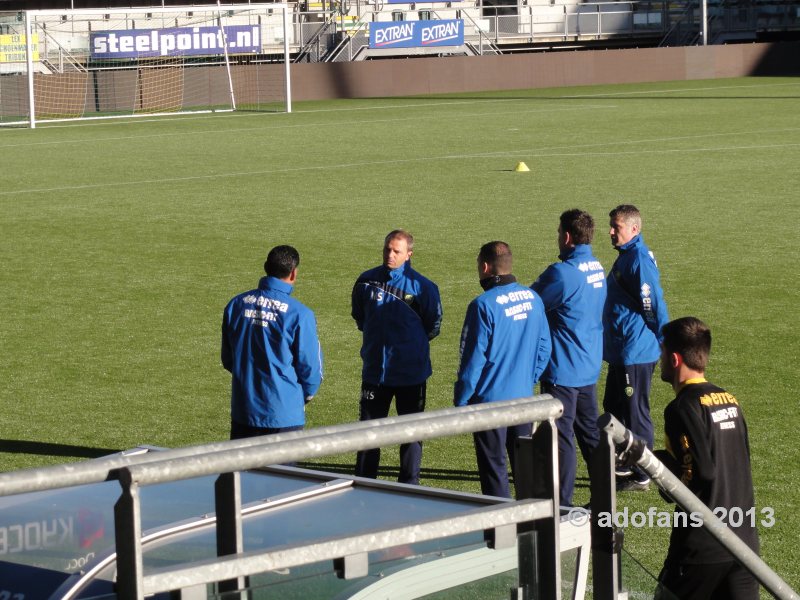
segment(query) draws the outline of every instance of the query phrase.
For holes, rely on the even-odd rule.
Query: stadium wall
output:
[[[305,63],[292,66],[292,94],[295,101],[351,98],[388,97],[445,93],[462,93],[533,88],[726,78],[744,76],[781,76],[800,75],[800,43],[762,43],[741,45],[558,52],[496,56],[399,59],[337,63]],[[39,93],[37,113],[41,116],[68,113],[146,110],[155,108],[144,87],[137,93],[137,71],[107,71],[95,73],[90,80],[84,74],[37,75],[46,85],[38,86],[45,91]],[[272,64],[234,65],[231,73],[238,103],[242,105],[283,100],[283,67]],[[187,94],[187,106],[224,105],[227,101],[227,73],[221,66],[186,68],[182,87],[172,93]],[[0,117],[22,115],[27,112],[27,83],[24,74],[3,77],[3,96],[0,105]],[[107,91],[101,98],[92,91],[98,87]]]
[[[292,66],[292,89],[294,100],[310,100],[344,98],[384,97],[424,94],[472,92],[512,89],[726,78],[745,76],[779,76],[800,75],[800,43],[756,43],[731,45],[534,53],[496,56],[397,59],[339,63],[306,63]]]

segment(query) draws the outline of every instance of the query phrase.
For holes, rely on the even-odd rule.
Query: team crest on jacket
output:
[[[625,387],[624,391],[627,397],[631,398],[633,396],[634,392],[634,391],[633,387],[629,386]]]

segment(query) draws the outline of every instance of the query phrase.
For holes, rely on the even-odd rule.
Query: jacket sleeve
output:
[[[295,368],[296,373],[306,399],[315,395],[320,386],[323,376],[322,352],[317,333],[316,320],[312,312],[308,310],[303,312],[298,320],[297,329],[294,340]]]
[[[537,279],[531,286],[531,289],[539,295],[544,305],[546,311],[552,311],[562,305],[564,301],[564,294],[565,286],[564,281],[555,265],[550,265]]]
[[[538,313],[537,317],[540,323],[538,344],[536,360],[533,373],[533,383],[537,383],[549,362],[551,356],[552,346],[550,331],[543,304],[541,300],[537,298],[536,303]]]
[[[491,324],[488,316],[481,311],[477,302],[473,301],[468,307],[461,335],[460,350],[460,364],[454,388],[454,406],[466,406],[474,396],[486,362],[486,353],[491,335]]]
[[[221,332],[221,362],[223,366],[227,371],[231,372],[233,367],[233,362],[232,351],[227,333],[229,328],[229,319],[230,303],[226,308],[223,313]]]
[[[364,310],[363,303],[363,297],[364,285],[359,278],[354,285],[351,294],[351,316],[355,321],[359,331],[363,331]]]
[[[655,260],[650,253],[646,255],[640,255],[638,260],[633,265],[633,273],[634,279],[637,283],[637,290],[639,302],[639,309],[647,326],[655,335],[658,340],[662,341],[661,329],[668,321],[668,316],[666,304],[660,282],[660,275]]]
[[[443,311],[438,287],[431,282],[425,291],[422,303],[422,317],[424,329],[430,341],[439,335],[443,316]]]

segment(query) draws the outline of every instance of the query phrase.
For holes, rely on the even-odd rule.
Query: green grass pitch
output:
[[[414,266],[441,286],[445,314],[442,335],[432,343],[433,376],[428,385],[430,410],[451,406],[460,330],[467,302],[479,293],[474,260],[481,243],[500,238],[513,246],[516,277],[528,284],[557,257],[556,222],[561,210],[579,206],[596,217],[595,252],[608,270],[616,255],[607,236],[607,212],[618,203],[634,203],[644,212],[643,236],[658,258],[671,317],[693,314],[709,322],[715,336],[709,378],[737,395],[748,418],[758,507],[774,508],[775,526],[761,529],[763,557],[796,589],[800,587],[799,446],[797,441],[800,344],[798,340],[800,105],[800,79],[761,78],[296,104],[293,114],[240,113],[0,130],[0,235],[2,318],[0,329],[0,471],[53,464],[144,444],[175,447],[226,439],[229,425],[229,378],[218,362],[221,311],[231,295],[256,286],[268,248],[280,243],[294,244],[303,256],[295,296],[316,310],[326,364],[325,382],[308,411],[309,427],[357,419],[361,339],[349,314],[349,293],[357,274],[380,263],[383,235],[400,226],[416,235]],[[478,491],[471,438],[462,436],[427,443],[423,463],[425,484]],[[647,570],[657,573],[666,551],[667,530],[627,530],[626,545]],[[620,495],[620,505],[636,511],[668,506],[654,492]],[[655,381],[652,411],[660,444],[663,408],[672,397],[671,388]],[[394,448],[384,451],[385,476],[392,478],[398,460]],[[323,460],[321,468],[350,468],[353,455]],[[588,500],[587,480],[581,471],[576,501]],[[513,172],[519,160],[530,166],[530,173]]]

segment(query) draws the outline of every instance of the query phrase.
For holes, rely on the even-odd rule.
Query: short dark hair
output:
[[[280,245],[275,247],[270,251],[264,264],[264,268],[267,275],[281,279],[285,279],[300,263],[300,257],[298,252],[294,247],[287,245]]]
[[[409,232],[403,229],[395,229],[390,232],[385,238],[384,243],[385,244],[394,239],[399,238],[405,240],[407,244],[407,248],[409,251],[413,250],[414,243],[414,239],[413,235]]]
[[[576,208],[563,212],[560,216],[560,224],[562,232],[568,232],[575,244],[591,244],[594,232],[594,221],[591,214]]]
[[[511,249],[507,243],[500,241],[492,241],[483,245],[479,251],[478,260],[489,264],[493,274],[498,275],[507,274],[511,273],[513,260]]]
[[[711,347],[712,338],[710,329],[706,324],[696,317],[683,317],[672,321],[663,326],[662,331],[664,347],[668,354],[677,353],[681,355],[685,364],[693,370],[704,372],[708,363]]]
[[[619,216],[626,222],[638,225],[638,226],[641,231],[642,221],[640,210],[635,206],[630,204],[620,204],[609,212],[609,216],[612,220]]]

